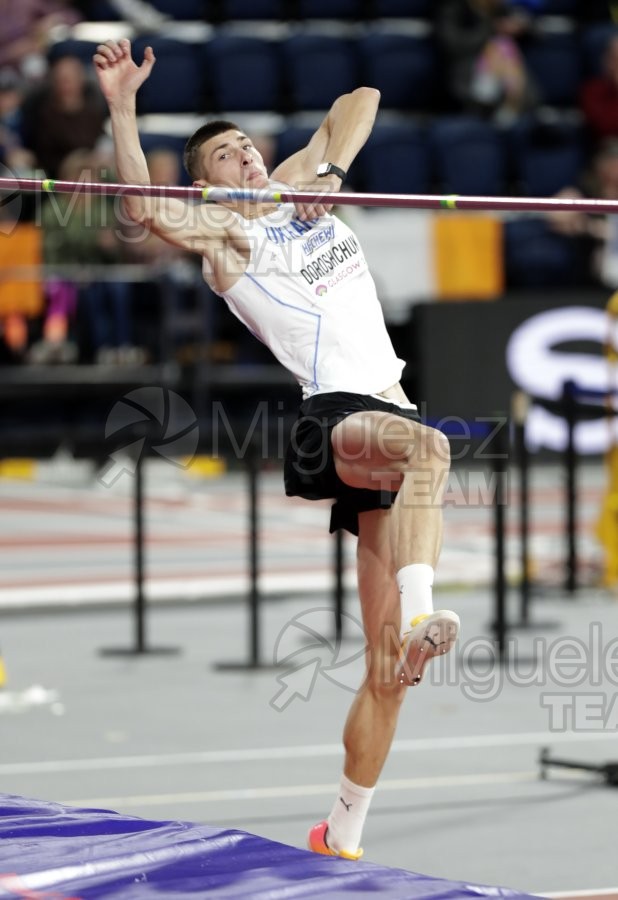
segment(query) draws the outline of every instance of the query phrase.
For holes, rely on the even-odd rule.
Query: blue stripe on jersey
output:
[[[317,319],[317,330],[316,334],[313,367],[314,382],[312,386],[318,391],[319,387],[317,380],[317,364],[321,322],[321,314],[310,311],[286,302],[277,297],[270,292],[251,275],[245,271],[244,275],[251,280],[254,285],[271,299],[282,306],[296,310],[311,316]]]

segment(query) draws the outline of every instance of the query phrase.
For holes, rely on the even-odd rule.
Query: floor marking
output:
[[[339,786],[334,784],[313,784],[236,789],[227,789],[160,794],[90,798],[61,801],[72,806],[88,807],[157,806],[175,803],[192,804],[199,803],[261,800],[305,797],[336,794]],[[537,771],[518,771],[502,773],[490,773],[419,777],[406,779],[387,779],[380,782],[380,791],[398,791],[432,789],[486,785],[500,785],[538,781],[539,776]]]
[[[595,890],[593,889],[589,890],[555,892],[539,894],[538,896],[549,898],[564,898],[564,900],[575,900],[575,898],[605,898],[605,900],[618,900],[618,887]]]
[[[0,608],[23,610],[29,606],[58,605],[65,607],[80,607],[89,602],[125,603],[134,597],[135,587],[131,578],[120,580],[92,582],[81,580],[74,584],[62,579],[56,586],[49,586],[49,578],[44,585],[4,588],[0,589]],[[224,575],[206,573],[195,577],[178,577],[171,573],[163,576],[152,576],[146,579],[144,589],[146,600],[194,599],[215,598],[232,595],[242,597],[246,596],[250,585],[248,573]],[[274,593],[289,594],[328,590],[332,585],[332,573],[324,566],[324,572],[291,570],[270,571],[259,578],[259,589],[267,594]],[[356,586],[355,570],[348,565],[344,572],[344,585],[351,590]]]
[[[338,757],[344,755],[341,743],[257,748],[229,749],[162,754],[19,762],[0,764],[0,775],[37,774],[141,768],[149,768],[241,762],[251,762],[300,759],[319,757]],[[430,751],[476,749],[485,747],[547,745],[616,740],[615,732],[600,731],[572,733],[535,732],[402,740],[394,741],[390,753],[405,753]]]

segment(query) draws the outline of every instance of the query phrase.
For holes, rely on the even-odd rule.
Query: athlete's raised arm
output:
[[[368,87],[361,87],[349,93],[342,95],[336,100],[306,147],[282,162],[272,174],[271,179],[289,184],[300,190],[316,188],[323,191],[336,192],[340,190],[343,179],[333,168],[345,174],[370,135],[379,105],[380,95],[379,90]],[[311,218],[331,208],[317,203],[314,207],[305,207],[303,218]],[[319,174],[319,167],[331,169],[324,175]]]
[[[130,40],[123,39],[117,42],[111,40],[99,45],[93,59],[99,85],[109,108],[114,146],[117,175],[120,182],[127,184],[150,184],[150,179],[147,164],[140,142],[136,114],[136,93],[149,76],[156,59],[151,46],[145,49],[143,60],[139,66],[132,60]],[[169,242],[199,253],[204,253],[208,242],[225,236],[224,222],[226,213],[222,210],[215,211],[177,199],[161,197],[124,196],[123,200],[124,208],[132,220],[142,224]]]

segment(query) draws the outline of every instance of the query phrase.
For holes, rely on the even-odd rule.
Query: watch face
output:
[[[318,165],[316,171],[317,177],[333,174],[337,175],[343,182],[346,177],[346,172],[345,172],[337,166],[329,162],[325,162]]]

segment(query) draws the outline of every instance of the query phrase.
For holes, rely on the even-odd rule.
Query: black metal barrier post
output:
[[[143,502],[143,461],[141,455],[137,459],[135,475],[135,491],[134,514],[135,538],[135,557],[136,615],[135,619],[136,629],[136,650],[142,653],[145,649],[145,608],[144,585],[144,525]]]
[[[521,569],[520,586],[520,625],[525,628],[529,623],[530,589],[529,521],[529,456],[526,443],[525,424],[529,406],[529,398],[522,392],[518,392],[514,395],[512,408],[514,431],[515,452],[519,473],[519,489],[520,495],[519,520],[520,564]]]
[[[529,537],[530,533],[530,457],[526,441],[526,430],[525,426],[531,398],[523,392],[516,392],[512,401],[513,430],[515,455],[519,476],[519,551],[521,572],[519,585],[520,605],[520,621],[508,623],[511,629],[548,629],[556,627],[558,623],[549,621],[539,622],[530,622],[530,607],[532,595],[530,551]]]
[[[567,437],[565,451],[566,497],[566,514],[565,518],[567,554],[565,588],[569,594],[575,594],[577,587],[577,558],[576,535],[576,461],[575,438],[576,402],[575,395],[576,387],[573,382],[565,382],[563,389],[564,416],[567,428]]]
[[[282,666],[274,660],[269,663],[264,663],[261,658],[260,612],[261,600],[259,585],[259,538],[260,534],[259,511],[259,458],[255,447],[251,447],[246,456],[248,483],[249,506],[248,525],[249,587],[248,600],[249,622],[249,656],[246,662],[217,662],[214,667],[219,670],[239,670],[276,669]],[[333,560],[334,577],[333,590],[333,607],[335,626],[335,640],[338,646],[343,637],[344,603],[345,594],[344,579],[344,532],[338,529],[333,536],[334,553]]]
[[[507,614],[506,545],[506,508],[509,503],[509,455],[510,446],[508,417],[502,414],[503,424],[493,436],[491,446],[492,471],[495,479],[494,504],[495,558],[494,591],[495,606],[492,626],[499,664],[508,664],[508,634],[510,630],[519,627],[519,623],[509,622]],[[523,658],[518,653],[518,658],[521,662]],[[537,622],[535,628],[541,627]],[[522,627],[527,627],[527,623]]]
[[[334,608],[335,634],[335,640],[338,647],[343,637],[343,619],[344,597],[343,567],[344,557],[344,533],[342,529],[338,529],[335,533],[334,538]]]
[[[574,594],[578,586],[578,565],[576,532],[577,520],[577,454],[575,444],[575,427],[577,418],[593,407],[583,405],[583,400],[607,400],[607,392],[580,390],[573,381],[564,382],[562,395],[563,413],[567,428],[564,456],[566,478],[565,493],[566,513],[565,517],[567,554],[565,588],[568,593]],[[612,761],[601,764],[596,764],[553,757],[546,747],[541,749],[539,757],[540,777],[546,779],[550,768],[560,768],[593,773],[599,776],[606,785],[618,787],[618,761]]]
[[[494,504],[495,558],[494,586],[495,598],[494,621],[492,626],[500,663],[506,662],[507,636],[505,555],[505,506],[508,501],[507,481],[508,443],[506,435],[508,435],[508,418],[504,416],[504,424],[499,427],[493,436],[491,448],[492,470],[495,481]]]
[[[248,521],[249,590],[248,597],[249,625],[249,658],[244,662],[215,662],[215,668],[219,670],[259,670],[273,669],[281,667],[274,660],[270,663],[261,662],[260,643],[260,612],[261,596],[259,586],[259,484],[260,461],[256,446],[249,446],[246,456],[246,464],[248,480],[249,510]]]
[[[260,663],[259,604],[260,600],[258,579],[259,575],[259,561],[258,554],[259,550],[258,489],[258,463],[255,453],[250,450],[248,464],[249,486],[249,559],[250,593],[249,598],[250,622],[250,668],[258,668]]]
[[[133,603],[135,643],[133,647],[124,647],[101,648],[99,651],[102,656],[151,655],[169,655],[179,653],[179,648],[171,646],[148,646],[146,638],[146,612],[147,606],[144,587],[145,563],[144,496],[143,482],[144,453],[145,446],[139,441],[133,468],[134,485],[133,500],[133,513],[134,535],[133,543],[134,553],[134,599]]]

